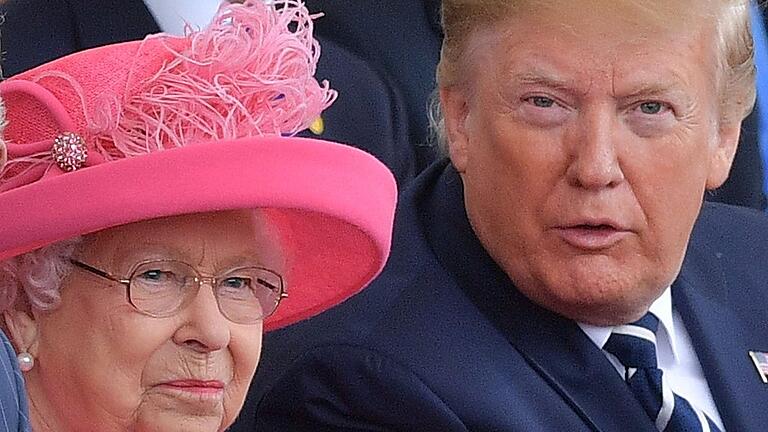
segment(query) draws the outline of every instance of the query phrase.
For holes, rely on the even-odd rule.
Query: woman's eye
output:
[[[158,270],[149,270],[140,274],[139,276],[142,280],[154,282],[160,282],[168,280],[173,278],[173,274],[169,272]]]
[[[222,286],[229,289],[235,289],[237,290],[250,288],[251,282],[249,278],[237,277],[230,277],[225,279],[221,282]]]
[[[527,101],[537,107],[542,108],[548,108],[552,107],[555,103],[553,99],[543,96],[534,96],[527,98]]]

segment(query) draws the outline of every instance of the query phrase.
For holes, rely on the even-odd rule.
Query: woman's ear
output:
[[[38,323],[31,313],[14,309],[11,309],[3,313],[4,323],[9,333],[9,337],[15,348],[17,353],[26,352],[36,358],[38,347]]]

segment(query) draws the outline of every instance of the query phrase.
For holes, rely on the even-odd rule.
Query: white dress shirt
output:
[[[183,35],[187,24],[193,29],[197,30],[206,27],[210,22],[223,0],[143,0],[158,24],[161,30],[166,33],[179,36]]]
[[[691,339],[679,314],[673,310],[671,292],[669,288],[651,305],[650,310],[660,321],[659,329],[657,333],[657,354],[658,364],[666,380],[672,388],[673,392],[689,401],[694,407],[703,411],[721,430],[725,431],[722,421],[703,373],[700,362],[693,348]],[[600,327],[579,323],[580,327],[593,342],[601,349],[610,337],[613,327]],[[609,353],[603,352],[616,369],[620,376],[624,377],[625,369],[616,357]]]

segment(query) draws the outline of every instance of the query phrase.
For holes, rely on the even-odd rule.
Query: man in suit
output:
[[[344,320],[331,335],[306,352],[263,397],[255,414],[256,431],[571,431],[762,431],[768,423],[768,386],[762,362],[768,347],[768,219],[761,212],[703,201],[704,193],[724,183],[732,163],[742,122],[754,102],[754,72],[747,0],[622,1],[548,0],[510,2],[505,0],[444,0],[445,38],[438,75],[448,158],[433,165],[403,194],[398,210],[392,256],[382,276],[346,306],[318,318],[324,322]]]
[[[162,31],[179,34],[187,23],[198,27],[204,26],[216,10],[221,0],[188,1],[184,0],[8,0],[0,4],[0,13],[4,18],[0,33],[2,37],[2,70],[6,77],[72,52],[116,42],[140,39],[149,34]],[[400,92],[374,66],[333,41],[320,36],[321,54],[316,75],[319,80],[327,79],[340,94],[336,102],[324,112],[322,127],[301,134],[356,146],[376,156],[392,170],[401,187],[416,175],[423,158],[409,142],[409,129],[406,110]]]

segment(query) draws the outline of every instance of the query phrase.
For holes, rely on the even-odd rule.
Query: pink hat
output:
[[[4,105],[0,99],[0,172],[1,172],[7,160],[7,151],[5,142],[2,136],[2,131],[5,126],[5,109]]]
[[[222,7],[209,28],[180,38],[157,34],[141,41],[110,45],[69,55],[0,83],[0,95],[5,100],[8,123],[5,132],[9,160],[0,175],[0,260],[12,257],[58,241],[128,223],[174,215],[235,209],[264,209],[280,233],[287,256],[287,297],[264,327],[269,331],[321,312],[357,292],[380,271],[389,253],[396,192],[395,181],[387,168],[370,155],[349,146],[290,136],[309,126],[334,99],[336,93],[313,78],[320,49],[312,36],[312,20],[301,1],[288,0],[276,7],[257,0]]]

